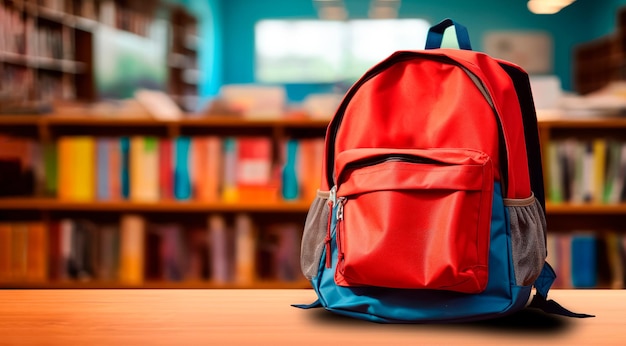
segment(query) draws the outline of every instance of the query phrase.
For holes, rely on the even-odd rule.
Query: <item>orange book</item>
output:
[[[204,187],[201,192],[203,200],[210,201],[218,201],[220,192],[222,166],[222,143],[220,138],[216,136],[209,136],[207,139],[207,170],[202,178],[204,181]]]
[[[33,222],[28,224],[27,225],[27,267],[26,280],[34,282],[43,282],[47,280],[48,264],[48,237],[47,230],[43,222]]]
[[[144,274],[144,261],[145,225],[145,221],[141,216],[135,215],[125,215],[121,217],[120,234],[120,253],[119,279],[123,284],[138,285],[143,282]]]
[[[235,263],[234,278],[236,283],[243,284],[250,284],[256,279],[256,233],[251,218],[245,214],[240,214],[236,216],[235,223],[235,257],[234,255]]]
[[[191,160],[192,194],[192,198],[199,200],[206,200],[206,183],[205,176],[208,169],[208,142],[206,137],[196,137],[192,139]]]
[[[11,224],[7,223],[0,223],[0,282],[8,282],[12,280],[12,233]]]

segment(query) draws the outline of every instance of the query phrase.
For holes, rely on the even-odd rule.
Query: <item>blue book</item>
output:
[[[282,174],[282,195],[285,200],[295,200],[299,198],[299,185],[296,164],[299,144],[297,140],[289,140],[287,143],[285,163]]]
[[[596,239],[594,235],[591,234],[587,235],[577,234],[572,236],[571,249],[572,263],[571,261],[572,279],[572,283],[575,288],[589,288],[596,287],[597,283],[597,262]]]
[[[182,136],[175,139],[174,158],[175,161],[174,166],[174,197],[179,200],[187,200],[191,198],[192,194],[192,190],[190,172],[189,165],[190,167],[190,160],[191,138],[189,137]]]
[[[120,175],[121,195],[123,199],[128,199],[130,195],[130,137],[121,137],[120,140]]]

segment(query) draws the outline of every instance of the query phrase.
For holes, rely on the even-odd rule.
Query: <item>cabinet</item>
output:
[[[45,188],[46,182],[36,180],[51,172],[39,163],[46,160],[42,154],[30,155],[23,166],[32,171],[33,188],[0,198],[0,247],[0,287],[69,287],[74,288],[123,287],[211,288],[220,287],[268,288],[308,287],[299,270],[299,239],[314,188],[319,182],[321,167],[304,166],[305,156],[320,163],[327,121],[301,118],[257,121],[223,116],[185,118],[176,122],[137,118],[103,118],[51,115],[41,116],[0,116],[0,132],[30,143],[30,153],[45,151],[43,145],[56,145],[57,189]],[[171,191],[167,196],[163,194],[163,185],[173,184],[160,178],[156,194],[133,194],[133,184],[142,184],[151,173],[145,170],[141,180],[132,179],[133,171],[150,164],[150,159],[133,153],[145,138],[154,138],[159,159],[164,157],[161,144],[187,138],[194,153],[196,140],[206,138],[219,139],[221,146],[217,163],[224,169],[215,172],[222,176],[217,197],[202,197],[197,186],[213,178],[200,169],[195,153],[182,163],[188,168],[190,194],[183,196]],[[234,182],[240,197],[225,196],[227,144],[251,138],[270,145],[265,157],[254,156],[271,166],[270,183],[258,186],[252,180],[246,184]],[[98,140],[130,138],[129,176],[130,195],[102,196],[98,190],[101,182]],[[299,144],[300,194],[296,199],[286,200],[280,196],[280,180],[275,180],[285,160],[283,153],[287,142]],[[92,140],[91,155],[71,151],[70,166],[76,172],[87,162],[95,166],[82,176],[74,172],[70,182],[63,182],[61,161],[67,159],[60,148],[65,141],[78,138]],[[72,195],[71,190],[89,177],[95,186],[88,195]],[[221,258],[228,263],[216,268],[216,256],[231,256],[244,252],[243,258]],[[234,159],[238,165],[249,158],[240,152]],[[9,154],[0,151],[0,163]],[[109,232],[118,236],[111,244]],[[290,267],[277,267],[277,261]],[[257,169],[263,162],[253,161]],[[161,174],[162,168],[150,165]]]

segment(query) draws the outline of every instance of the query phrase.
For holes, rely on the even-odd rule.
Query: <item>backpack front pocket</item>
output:
[[[334,279],[339,286],[372,286],[413,289],[436,289],[470,293],[482,292],[487,285],[491,208],[494,178],[492,164],[488,155],[478,151],[462,149],[436,149],[428,150],[396,149],[353,149],[339,154],[337,158],[338,185],[337,194],[337,228],[338,264]]]

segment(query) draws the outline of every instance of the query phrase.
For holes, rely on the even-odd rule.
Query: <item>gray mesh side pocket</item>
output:
[[[510,219],[511,238],[515,276],[517,285],[524,286],[533,284],[543,268],[546,256],[545,232],[547,227],[544,213],[538,201],[532,194],[529,198],[523,199],[504,199],[504,205],[508,208]]]
[[[304,228],[301,246],[301,269],[305,277],[310,280],[316,276],[324,247],[328,223],[329,209],[328,203],[329,192],[318,191],[317,196],[311,205],[307,216]]]

